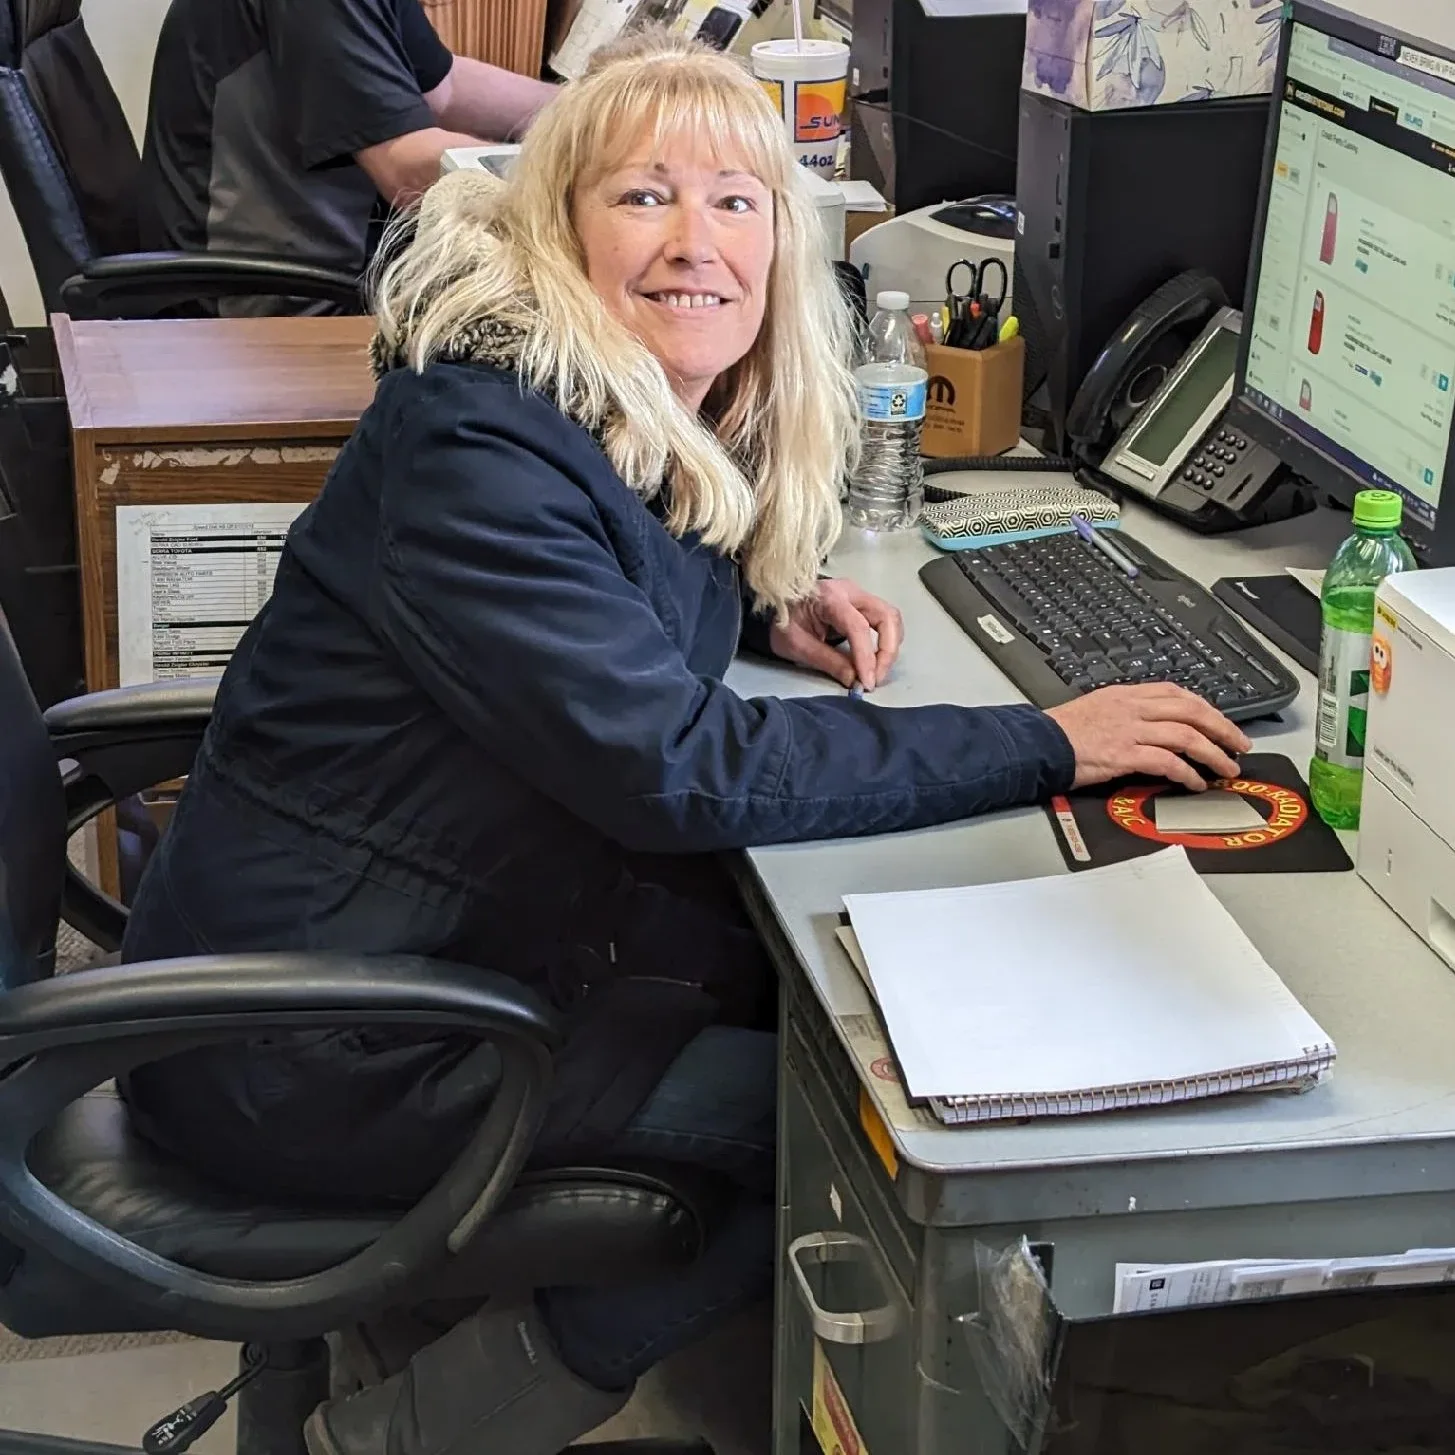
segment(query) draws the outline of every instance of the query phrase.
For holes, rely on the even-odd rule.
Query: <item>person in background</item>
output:
[[[552,1455],[620,1409],[643,1372],[773,1288],[776,1037],[744,1008],[764,956],[737,908],[698,890],[724,850],[920,827],[1048,799],[1073,787],[1140,771],[1203,787],[1194,762],[1228,775],[1248,741],[1210,705],[1175,687],[1113,688],[1055,708],[883,707],[844,688],[876,693],[897,660],[903,626],[894,606],[821,569],[843,523],[838,491],[857,439],[848,320],[806,186],[772,102],[740,63],[685,41],[650,33],[611,45],[542,112],[507,183],[462,171],[434,185],[377,270],[376,397],[283,550],[273,594],[236,649],[178,809],[138,892],[123,947],[126,959],[286,949],[425,954],[507,973],[551,1000],[567,1023],[535,1167],[650,1158],[714,1172],[735,1190],[694,1265],[612,1288],[557,1288],[479,1308],[421,1347],[379,1325],[356,1340],[379,1354],[361,1390],[320,1407],[305,1431],[311,1455]],[[135,1071],[123,1088],[139,1131],[212,1180],[303,1206],[408,1204],[429,1188],[480,1124],[496,1085],[470,1043],[383,1027],[197,1051]],[[824,674],[823,696],[745,699],[723,680],[739,644]]]
[[[446,148],[516,139],[556,87],[450,52],[434,30],[420,0],[173,0],[162,27],[154,64],[141,179],[142,248],[150,250],[220,251],[281,257],[362,274],[390,211],[419,196],[437,178]],[[303,312],[282,299],[229,301],[227,312]]]

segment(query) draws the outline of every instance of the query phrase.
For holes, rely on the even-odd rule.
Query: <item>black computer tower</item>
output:
[[[1139,303],[1180,271],[1198,267],[1218,277],[1233,304],[1243,305],[1270,107],[1268,96],[1204,101],[1117,111],[1086,112],[1037,93],[1021,93],[1018,180],[1020,231],[1016,248],[1014,301],[1027,347],[1028,423],[1046,424],[1045,446],[1063,454],[1068,407],[1098,354]]]
[[[938,202],[992,193],[1014,193],[1020,93],[1026,30],[1026,15],[931,17],[918,0],[854,0],[849,95],[852,176],[872,182],[900,213]]]

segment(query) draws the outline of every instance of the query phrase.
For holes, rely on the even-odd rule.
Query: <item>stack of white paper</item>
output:
[[[1329,1038],[1292,995],[1176,847],[1154,855],[1083,874],[957,889],[853,896],[845,900],[866,979],[880,1007],[909,1092],[951,1124],[1149,1106],[1265,1087],[1307,1086],[1327,1072],[1336,1054]]]

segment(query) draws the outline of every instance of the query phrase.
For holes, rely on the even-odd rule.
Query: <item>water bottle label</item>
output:
[[[892,384],[879,384],[859,383],[858,392],[861,409],[865,420],[877,423],[893,423],[922,421],[926,413],[927,379],[921,379],[912,383]]]
[[[1371,677],[1371,634],[1334,629],[1326,626],[1323,633],[1320,658],[1318,714],[1316,752],[1320,759],[1334,766],[1360,771],[1364,764]]]

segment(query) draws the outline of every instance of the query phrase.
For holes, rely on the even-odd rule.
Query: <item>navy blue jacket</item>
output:
[[[906,829],[1043,799],[1070,786],[1074,758],[1060,728],[1031,707],[887,709],[834,692],[816,698],[744,700],[722,682],[743,633],[745,614],[736,564],[692,538],[677,539],[614,472],[592,435],[498,367],[438,362],[421,374],[390,370],[320,494],[292,528],[271,599],[245,636],[226,674],[209,733],[173,824],[144,881],[125,948],[128,958],[217,950],[317,948],[425,953],[500,969],[542,988],[578,1018],[579,1046],[564,1057],[554,1133],[563,1145],[622,1126],[679,1048],[711,1014],[732,980],[732,941],[714,945],[681,914],[644,899],[632,854],[703,855],[755,845]],[[130,1092],[161,1138],[195,1148],[233,1108],[239,1138],[266,1128],[306,1160],[328,1116],[360,1113],[319,1089],[342,1066],[395,1058],[395,1092],[428,1073],[438,1046],[406,1057],[393,1038],[333,1038],[191,1063],[183,1110],[164,1072],[139,1075]],[[456,1109],[462,1127],[478,1110],[478,1098]]]

